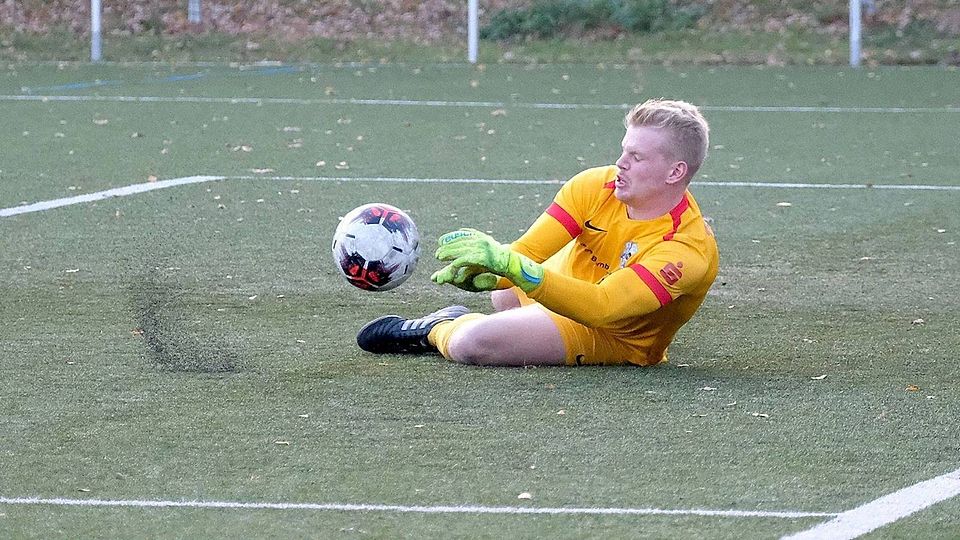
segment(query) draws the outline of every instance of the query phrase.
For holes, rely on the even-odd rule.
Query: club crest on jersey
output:
[[[637,254],[638,250],[638,245],[632,241],[628,241],[624,246],[624,248],[620,256],[620,268],[626,267],[627,263],[631,258]]]

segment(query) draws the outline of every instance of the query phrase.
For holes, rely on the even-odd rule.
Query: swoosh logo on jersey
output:
[[[607,232],[606,230],[599,228],[592,224],[590,220],[588,218],[584,224],[585,227],[592,230],[600,232]]]

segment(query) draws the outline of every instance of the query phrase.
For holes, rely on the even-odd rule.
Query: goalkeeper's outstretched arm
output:
[[[605,326],[623,318],[643,315],[654,311],[672,301],[683,292],[682,287],[688,283],[698,283],[708,266],[693,252],[689,253],[684,271],[685,282],[669,284],[657,278],[653,272],[669,263],[677,254],[661,259],[655,255],[611,274],[598,284],[590,283],[545,268],[537,262],[498,243],[490,235],[471,229],[462,229],[440,237],[436,258],[451,263],[431,278],[438,283],[456,283],[455,278],[462,268],[481,268],[494,275],[504,277],[520,288],[530,297],[554,312],[591,327]]]

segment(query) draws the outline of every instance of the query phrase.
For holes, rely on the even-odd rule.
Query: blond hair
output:
[[[652,127],[667,130],[670,134],[673,141],[672,148],[662,149],[673,157],[687,163],[687,179],[692,178],[706,158],[709,144],[709,125],[697,107],[684,101],[659,99],[651,99],[633,107],[624,117],[624,127]]]

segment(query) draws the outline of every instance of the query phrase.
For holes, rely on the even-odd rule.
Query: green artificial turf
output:
[[[227,178],[0,219],[0,497],[450,506],[693,509],[838,513],[958,467],[957,321],[959,192],[910,186],[959,186],[955,72],[937,69],[887,69],[857,72],[832,68],[600,68],[591,65],[515,66],[311,66],[275,73],[220,67],[12,65],[0,77],[0,95],[103,97],[102,101],[1,100],[0,209],[156,180],[206,174]],[[354,333],[369,319],[387,312],[415,316],[455,302],[487,310],[487,298],[430,284],[432,244],[442,232],[470,225],[511,241],[549,204],[561,181],[583,168],[615,160],[622,134],[620,105],[660,94],[702,104],[712,125],[712,154],[691,189],[718,232],[721,272],[700,313],[679,334],[668,365],[654,368],[486,369],[453,365],[436,356],[371,356],[355,348]],[[0,529],[15,537],[245,536],[766,538],[797,532],[829,519],[676,515],[513,515],[327,510],[135,508],[0,504]],[[417,273],[396,291],[370,294],[351,287],[336,275],[328,248],[339,215],[372,200],[406,209],[421,229],[425,250]],[[873,537],[951,537],[957,501],[953,499],[873,533]],[[728,185],[732,182],[901,185],[908,189],[824,189]],[[529,184],[423,182],[443,178],[543,180]],[[117,101],[116,96],[210,98],[214,101]],[[445,104],[341,103],[337,99],[441,101]],[[231,103],[220,98],[298,98],[308,102]],[[734,110],[735,106],[816,107],[812,110]],[[835,112],[824,107],[878,107],[882,112]],[[95,80],[120,82],[84,88],[49,88]],[[537,108],[538,102],[593,105],[571,109]],[[199,73],[192,80],[162,80]]]

